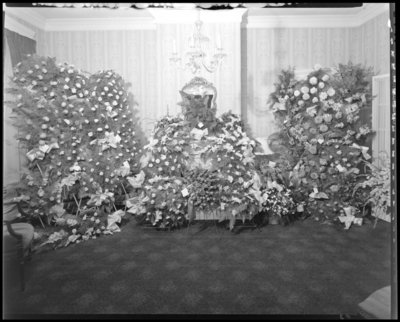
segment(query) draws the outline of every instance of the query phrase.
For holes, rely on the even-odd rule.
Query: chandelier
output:
[[[194,74],[200,74],[203,66],[205,70],[211,73],[215,72],[222,63],[222,62],[226,60],[227,55],[223,51],[220,34],[219,36],[218,34],[216,46],[215,45],[213,59],[208,64],[206,61],[206,51],[210,50],[210,39],[202,34],[201,33],[201,28],[203,23],[200,19],[200,9],[198,9],[197,21],[195,23],[196,29],[188,39],[189,50],[186,54],[185,63],[181,67],[181,59],[178,55],[176,47],[176,39],[173,40],[173,47],[172,56],[170,59],[170,65],[180,69],[189,70]]]

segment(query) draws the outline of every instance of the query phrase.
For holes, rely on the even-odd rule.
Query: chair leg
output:
[[[24,259],[23,257],[20,261],[20,271],[21,287],[21,288],[22,293],[25,289],[24,274]]]

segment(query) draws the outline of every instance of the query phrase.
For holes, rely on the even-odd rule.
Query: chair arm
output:
[[[16,233],[13,229],[10,221],[5,221],[7,228],[8,231],[11,236],[19,240],[22,240],[22,234],[18,233]]]

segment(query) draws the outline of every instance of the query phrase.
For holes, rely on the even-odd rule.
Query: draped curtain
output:
[[[20,174],[22,169],[26,164],[26,150],[20,148],[14,136],[18,133],[16,128],[12,126],[10,116],[12,112],[10,108],[3,104],[3,133],[4,137],[3,146],[3,171],[4,185],[20,180]],[[6,93],[5,89],[10,85],[9,80],[13,75],[13,67],[19,62],[28,54],[34,54],[36,51],[36,41],[28,38],[7,29],[4,29],[3,38],[3,83],[4,101],[13,100],[13,99],[10,95]],[[5,17],[3,10],[3,22]]]
[[[23,60],[27,54],[36,54],[36,41],[32,39],[22,36],[12,31],[5,29],[5,34],[7,39],[7,43],[9,47],[11,56],[11,60],[12,66],[14,66]]]

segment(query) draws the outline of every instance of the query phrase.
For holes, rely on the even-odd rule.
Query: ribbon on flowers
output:
[[[43,152],[38,148],[34,148],[26,154],[27,158],[32,162],[36,159],[43,160],[45,156],[45,153]]]
[[[121,218],[124,214],[124,212],[123,210],[119,210],[110,215],[108,215],[107,226],[106,230],[113,232],[120,232],[121,230],[117,224],[121,222]]]
[[[112,199],[114,195],[115,194],[111,192],[103,193],[100,190],[97,194],[93,194],[92,193],[91,198],[87,203],[87,205],[95,204],[95,206],[99,206],[105,201],[109,199],[113,200]]]
[[[150,140],[149,144],[144,146],[144,149],[149,149],[147,150],[152,151],[155,147],[159,141],[158,139],[150,138]]]
[[[115,111],[112,111],[112,109],[111,105],[108,105],[106,109],[107,111],[107,116],[111,118],[113,118],[117,116],[119,114]]]
[[[314,116],[317,114],[317,110],[316,109],[317,105],[313,105],[315,106],[308,107],[306,110],[307,114],[308,114],[313,117]]]
[[[146,210],[145,203],[149,201],[150,200],[148,196],[145,196],[145,194],[143,191],[142,194],[139,196],[131,198],[127,200],[126,201],[126,205],[129,209],[128,212],[135,214],[141,214],[146,213]]]
[[[139,174],[138,174],[133,177],[127,177],[128,182],[132,185],[133,188],[140,188],[142,185],[145,179],[145,173],[141,170]]]
[[[343,229],[349,229],[352,223],[353,223],[360,226],[362,225],[362,218],[357,218],[354,216],[357,210],[355,207],[350,206],[350,207],[343,208],[345,212],[346,215],[344,216],[340,216],[338,217],[341,222],[345,224],[345,228]]]
[[[368,160],[372,157],[367,153],[369,149],[370,148],[363,146],[359,146],[358,144],[354,143],[353,143],[351,147],[353,148],[360,149],[363,155],[366,160]]]
[[[269,112],[274,113],[280,110],[286,110],[286,100],[283,98],[279,98],[279,102],[275,102],[275,103]]]
[[[99,139],[98,142],[99,145],[102,145],[102,151],[103,151],[110,148],[110,147],[117,148],[117,144],[121,141],[121,137],[117,134],[115,137],[114,133],[105,132],[105,138],[103,139]]]
[[[59,147],[59,146],[57,142],[53,142],[48,145],[48,149],[47,149],[46,153],[48,153],[53,149],[58,149]]]
[[[130,166],[128,162],[126,161],[124,161],[123,165],[119,168],[115,170],[116,173],[121,176],[125,176],[129,174],[130,170]]]

